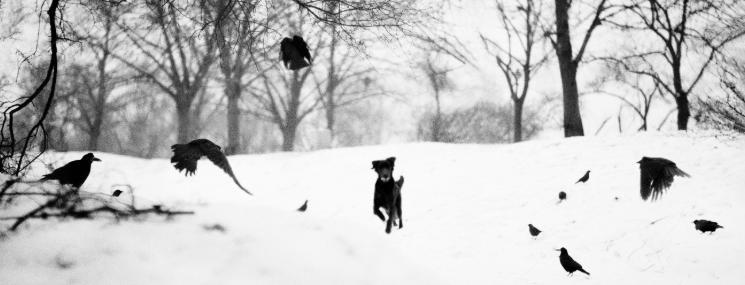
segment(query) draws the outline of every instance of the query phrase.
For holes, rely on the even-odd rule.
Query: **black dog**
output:
[[[386,228],[386,233],[390,233],[392,225],[396,225],[394,219],[398,218],[398,227],[403,228],[402,218],[401,199],[400,193],[404,180],[402,175],[398,181],[394,181],[393,176],[395,157],[391,157],[384,160],[377,160],[372,162],[372,167],[378,175],[375,185],[373,211],[375,215],[385,222],[386,220],[380,209],[381,207],[386,210],[388,217]]]

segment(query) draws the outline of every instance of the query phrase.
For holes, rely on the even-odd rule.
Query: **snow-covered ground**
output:
[[[102,153],[83,189],[92,192],[110,193],[119,184],[131,184],[140,204],[162,203],[173,208],[197,211],[194,216],[180,216],[170,220],[155,216],[142,221],[115,222],[109,219],[54,221],[33,220],[0,242],[0,284],[578,284],[745,284],[745,136],[710,133],[651,133],[617,137],[592,137],[537,141],[508,145],[457,145],[426,143],[350,148],[301,153],[234,156],[229,158],[238,177],[256,195],[251,197],[237,189],[228,176],[203,159],[195,176],[183,177],[164,159],[146,160]],[[404,228],[385,235],[383,223],[371,213],[374,177],[370,161],[396,155],[397,159],[395,174],[407,177],[403,192]],[[638,160],[644,155],[670,158],[693,177],[678,179],[659,202],[642,202],[638,192]],[[592,274],[588,277],[578,272],[569,278],[561,267],[555,249],[563,247]],[[719,222],[724,228],[711,235],[695,232],[692,220],[704,218]],[[78,159],[83,153],[48,154],[46,161]],[[545,231],[535,240],[528,235],[528,222]],[[587,169],[593,170],[587,184],[573,184]],[[204,225],[223,224],[226,232],[204,230]],[[308,198],[308,212],[300,213],[294,210]],[[560,190],[568,192],[568,201],[557,203]],[[45,170],[39,167],[32,175],[41,175]]]

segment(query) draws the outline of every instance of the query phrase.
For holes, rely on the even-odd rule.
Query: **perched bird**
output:
[[[567,198],[567,194],[563,191],[559,192],[559,197],[560,201],[558,202],[560,202],[566,199]]]
[[[572,276],[573,272],[578,271],[582,272],[588,275],[590,275],[590,273],[584,270],[581,265],[577,262],[570,256],[569,255],[567,250],[563,247],[561,249],[556,251],[561,251],[559,258],[560,258],[560,262],[563,268]]]
[[[584,183],[588,181],[589,180],[590,170],[586,170],[588,171],[576,182],[574,183],[576,184],[580,182]]]
[[[296,210],[300,212],[305,212],[307,209],[308,204],[308,200],[304,200],[306,201]]]
[[[670,187],[674,180],[674,176],[689,177],[691,176],[678,168],[674,162],[664,158],[645,157],[638,161],[640,165],[640,191],[642,199],[646,200],[651,196],[653,201],[657,199],[662,193]]]
[[[291,70],[297,70],[308,66],[312,61],[310,52],[309,52],[307,44],[302,37],[295,35],[292,39],[285,37],[280,44],[280,57],[285,67]]]
[[[86,153],[81,159],[70,162],[61,167],[56,169],[51,173],[43,176],[41,181],[50,180],[57,180],[62,185],[70,185],[78,189],[86,180],[90,173],[92,161],[102,161],[97,158],[91,153]]]
[[[116,197],[120,196],[120,195],[122,192],[122,190],[117,190],[119,189],[115,190],[112,194],[112,196]]]
[[[539,235],[542,231],[538,229],[531,224],[529,224],[529,231],[531,235],[531,236],[535,237]]]
[[[705,220],[696,220],[692,222],[695,224],[695,229],[700,231],[703,233],[707,232],[707,231],[712,233],[718,229],[719,228],[724,228],[721,226],[716,222]]]
[[[217,166],[230,176],[236,184],[242,190],[250,195],[253,195],[241,185],[235,176],[225,154],[222,152],[220,147],[207,139],[197,139],[185,144],[174,144],[172,147],[173,154],[171,161],[176,169],[180,171],[185,170],[185,176],[193,175],[195,173],[197,166],[197,162],[201,157],[205,156]]]

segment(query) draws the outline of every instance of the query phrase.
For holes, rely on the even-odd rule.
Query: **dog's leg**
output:
[[[389,217],[388,221],[387,222],[386,229],[386,233],[388,233],[388,235],[391,231],[392,223],[393,219]]]
[[[373,213],[377,216],[383,221],[385,222],[386,220],[381,211],[380,212],[380,207],[378,205],[374,205],[373,209]]]
[[[399,229],[403,227],[402,216],[401,197],[399,196],[396,202],[396,210],[399,223],[398,222]]]

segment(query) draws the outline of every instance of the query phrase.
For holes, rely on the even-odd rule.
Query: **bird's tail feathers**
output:
[[[577,270],[581,272],[582,272],[588,275],[590,275],[590,273],[581,268]]]
[[[691,177],[690,175],[679,168],[675,167],[676,168],[671,169],[671,174],[674,175],[684,177]]]

